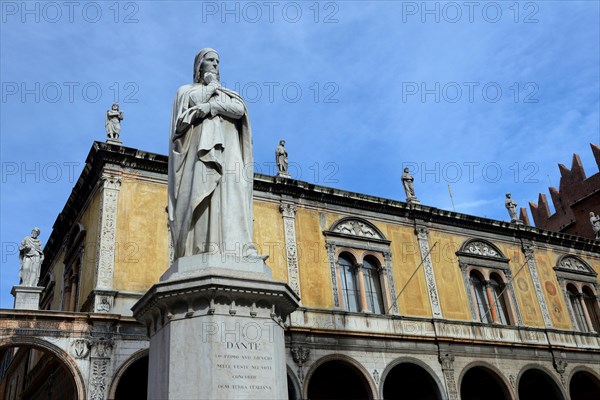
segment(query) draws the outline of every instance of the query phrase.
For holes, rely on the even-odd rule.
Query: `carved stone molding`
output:
[[[102,186],[100,193],[100,208],[98,225],[97,260],[96,282],[94,286],[98,289],[112,290],[113,286],[115,248],[116,238],[118,197],[120,189],[121,181],[120,177],[115,175],[104,173],[101,178]]]
[[[565,375],[565,372],[569,362],[565,361],[567,360],[554,358],[553,363],[553,365],[555,369],[559,374],[561,378],[561,382],[563,386],[563,387],[567,388],[567,383]]]
[[[310,349],[301,346],[297,346],[290,349],[291,354],[294,361],[298,366],[298,375],[300,382],[304,382],[304,378],[303,365],[308,361],[310,354]]]
[[[337,280],[336,267],[336,262],[335,258],[336,246],[333,244],[327,244],[328,259],[330,267],[330,274],[332,285],[332,291],[334,303],[334,307],[340,308],[340,305]]]
[[[106,398],[106,394],[108,375],[109,360],[105,359],[98,359],[92,360],[91,367],[90,390],[90,394],[89,396],[91,400],[103,400]]]
[[[464,253],[468,253],[477,255],[501,258],[500,254],[487,243],[480,241],[470,241],[467,245],[463,251]]]
[[[392,268],[392,256],[390,252],[386,252],[384,255],[384,259],[385,263],[383,269],[383,273],[387,274],[388,281],[390,289],[391,300],[394,313],[398,314],[399,312],[397,301],[397,297],[394,280]]]
[[[114,341],[112,339],[103,337],[92,337],[91,339],[92,357],[107,358],[111,356],[114,345]]]
[[[71,353],[75,358],[79,359],[83,359],[89,355],[91,346],[91,342],[87,339],[75,339],[71,344]]]
[[[282,212],[284,225],[284,232],[288,278],[288,284],[297,295],[300,296],[299,267],[298,264],[297,245],[295,226],[295,217],[297,206],[289,203],[280,203],[280,211]]]
[[[372,375],[375,382],[378,385],[380,381],[380,375],[377,369],[374,369]]]
[[[526,257],[528,266],[531,276],[536,296],[540,305],[540,307],[545,326],[548,327],[552,327],[551,317],[550,316],[545,299],[537,270],[537,267],[535,259],[535,253],[533,244],[529,242],[523,241],[522,244],[522,248],[523,252]]]
[[[458,400],[459,398],[457,389],[456,385],[455,376],[454,365],[453,365],[455,358],[452,354],[439,354],[439,360],[441,364],[447,391],[448,397],[449,400]]]
[[[382,236],[374,229],[363,222],[355,219],[350,219],[342,222],[335,226],[335,228],[331,231],[338,233],[356,236],[362,237],[382,239]]]
[[[428,227],[417,225],[415,229],[417,236],[420,251],[425,275],[428,293],[432,310],[433,318],[442,318],[442,313],[434,274],[430,254],[430,249],[428,239]]]

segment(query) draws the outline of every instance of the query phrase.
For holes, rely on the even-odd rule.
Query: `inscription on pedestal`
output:
[[[274,367],[274,357],[265,354],[261,343],[240,341],[242,342],[225,342],[224,348],[219,349],[214,355],[213,365],[215,365],[219,383],[216,387],[221,390],[242,390],[254,393],[258,396],[262,393],[269,393],[273,390],[271,376]]]

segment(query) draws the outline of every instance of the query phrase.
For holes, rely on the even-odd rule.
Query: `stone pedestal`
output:
[[[298,305],[298,297],[286,284],[271,279],[270,270],[262,259],[248,260],[224,259],[219,256],[200,255],[177,260],[157,284],[150,289],[133,308],[134,316],[147,327],[150,338],[148,399],[287,399],[287,386],[283,321]]]
[[[41,294],[45,287],[39,287],[21,286],[17,285],[12,287],[11,293],[15,298],[14,305],[14,309],[35,310],[39,310],[39,305]]]

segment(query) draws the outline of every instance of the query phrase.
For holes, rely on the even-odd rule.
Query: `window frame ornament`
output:
[[[597,280],[598,275],[589,264],[579,257],[572,254],[565,254],[558,258],[554,269],[557,279],[562,290],[564,299],[573,328],[579,332],[596,334],[600,334],[598,327],[600,318],[600,286]],[[595,299],[595,304],[593,297],[589,304],[583,298],[590,295],[585,292],[586,287]],[[575,308],[581,308],[582,316],[577,315]],[[567,287],[571,286],[575,289],[576,293],[571,293]],[[574,306],[573,301],[580,302]],[[573,296],[578,297],[573,300]]]
[[[344,301],[341,280],[339,261],[339,256],[344,253],[349,254],[355,261],[357,290],[359,290],[359,312],[377,314],[368,308],[366,300],[365,279],[362,269],[363,259],[370,257],[376,262],[374,266],[377,270],[383,303],[382,315],[391,314],[398,314],[392,270],[391,251],[390,245],[391,241],[386,239],[382,232],[370,222],[362,218],[356,217],[343,217],[334,222],[329,229],[322,232],[325,237],[331,276],[332,294],[334,307],[348,311]]]
[[[487,240],[479,238],[473,238],[465,241],[456,253],[459,263],[471,312],[472,320],[479,323],[507,326],[522,326],[522,320],[513,286],[509,285],[512,280],[512,273],[509,266],[510,261],[497,246]],[[492,322],[484,322],[477,305],[473,285],[471,281],[471,274],[475,270],[481,275],[486,296],[485,298],[490,315],[484,318]],[[500,286],[504,287],[508,286],[501,299],[497,295],[493,290],[490,280],[493,275],[497,275],[495,279]],[[505,307],[504,314],[509,315],[505,325],[497,314],[502,311],[499,307]],[[502,300],[500,305],[497,304],[496,298]]]

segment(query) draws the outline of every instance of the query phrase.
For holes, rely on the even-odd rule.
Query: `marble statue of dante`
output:
[[[596,240],[600,240],[600,218],[599,216],[594,214],[594,212],[590,212],[590,222],[592,226],[593,230],[595,234],[595,238]]]
[[[119,105],[116,103],[114,103],[109,111],[107,109],[105,125],[108,139],[119,140],[120,130],[121,130],[120,123],[124,118],[124,113],[119,110]]]
[[[517,214],[517,203],[511,198],[511,194],[510,193],[506,193],[505,206],[507,208],[511,221],[511,222],[518,221]]]
[[[416,198],[414,190],[414,180],[413,176],[409,173],[409,169],[408,168],[404,168],[403,172],[402,177],[401,177],[406,196],[407,203]]]
[[[285,140],[280,140],[279,144],[276,148],[276,162],[278,169],[278,175],[283,174],[288,174],[288,154],[285,148]]]
[[[40,232],[40,228],[33,228],[30,236],[26,236],[21,242],[19,249],[19,256],[21,264],[20,269],[20,275],[21,285],[30,287],[37,286],[42,263],[44,258],[41,241],[38,238]]]
[[[177,91],[174,102],[171,124],[168,175],[168,214],[174,249],[174,259],[204,253],[232,253],[238,250],[242,256],[257,252],[252,243],[252,212],[253,162],[251,130],[247,108],[240,95],[220,85],[219,66],[219,56],[216,50],[205,48],[195,56],[193,83],[182,86]]]

